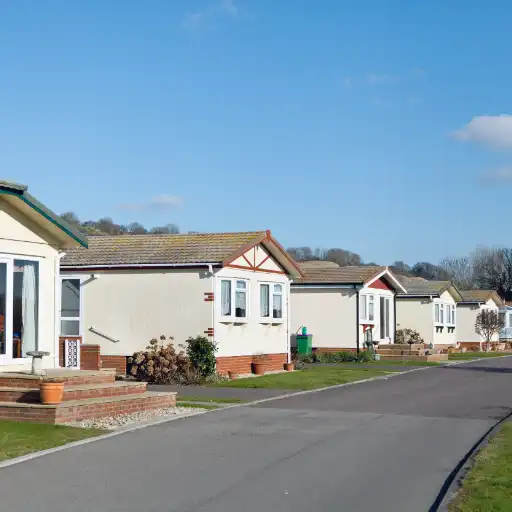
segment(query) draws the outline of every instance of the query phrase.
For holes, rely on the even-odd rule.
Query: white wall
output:
[[[333,348],[357,348],[357,329],[356,324],[357,320],[356,291],[352,289],[334,289],[296,288],[292,286],[291,303],[291,333],[296,334],[302,326],[306,326],[309,333],[313,335],[312,347]]]
[[[38,225],[19,212],[11,205],[0,197],[0,257],[5,256],[22,259],[26,257],[39,259],[39,304],[38,349],[44,351],[50,352],[50,356],[43,359],[44,368],[51,368],[55,366],[55,349],[58,330],[55,321],[55,294],[56,272],[58,272],[58,249],[59,243]],[[0,372],[7,369],[10,371],[29,368],[31,363],[31,357],[21,361],[17,361],[6,366],[0,366]]]
[[[449,328],[445,327],[437,333],[435,328],[434,331],[434,346],[441,345],[455,346],[457,342],[457,329],[455,328],[453,332],[449,332]],[[439,298],[434,299],[433,303],[440,303],[452,305],[456,305],[456,302],[453,297],[448,291],[444,291]],[[434,308],[432,312],[432,320],[434,323],[435,314]],[[457,326],[457,307],[456,310],[456,317],[455,321]],[[433,308],[435,307],[433,304]]]
[[[137,351],[144,350],[152,338],[159,338],[160,335],[173,336],[176,348],[189,337],[203,334],[207,329],[213,327],[213,302],[204,302],[205,293],[212,293],[212,279],[206,270],[157,270],[145,269],[124,271],[119,270],[95,272],[99,278],[87,281],[82,286],[83,300],[83,334],[85,343],[101,345],[101,355],[131,355]],[[115,343],[89,331],[90,326],[121,342]],[[62,277],[78,275],[62,269]]]
[[[486,340],[475,332],[475,323],[478,315],[483,309],[492,310],[499,314],[499,308],[493,300],[489,299],[484,305],[470,304],[462,304],[457,306],[457,316],[456,320],[457,324],[457,341],[462,342],[481,342]],[[492,341],[499,342],[499,332],[493,336]]]
[[[287,275],[279,273],[248,270],[225,267],[218,271],[215,276],[215,340],[218,346],[217,357],[251,355],[259,353],[271,354],[282,353],[288,353],[289,347],[289,279]],[[249,284],[248,295],[248,315],[246,321],[240,322],[223,321],[220,317],[221,293],[221,278],[238,279],[247,279]],[[282,323],[270,323],[260,317],[260,300],[259,283],[275,283],[282,284],[284,289]]]
[[[396,308],[397,326],[397,330],[406,328],[416,330],[423,339],[425,343],[434,343],[433,332],[433,304],[429,298],[405,298],[398,296]]]

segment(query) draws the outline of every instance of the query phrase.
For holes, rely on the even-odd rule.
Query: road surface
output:
[[[0,470],[0,509],[11,512],[144,511],[173,512],[274,512],[333,511],[423,512],[430,510],[444,483],[463,456],[492,425],[512,411],[512,357],[444,368],[434,367],[381,381],[366,383],[249,406],[214,411],[208,414],[158,425],[59,452]]]

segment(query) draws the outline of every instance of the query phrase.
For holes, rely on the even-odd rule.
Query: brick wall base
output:
[[[80,347],[80,370],[87,370],[98,371],[100,368],[100,345],[94,345],[82,344]]]
[[[117,374],[126,375],[127,371],[127,356],[111,355],[101,355],[100,358],[101,358],[102,368],[115,368]]]
[[[225,374],[230,371],[239,374],[250,374],[252,371],[251,364],[253,361],[253,356],[234,356],[230,357],[217,357],[216,360],[217,373]],[[287,363],[287,355],[285,352],[280,354],[265,354],[265,371],[284,370],[284,364]]]
[[[323,353],[327,353],[346,352],[357,352],[357,348],[351,347],[314,347],[312,352]],[[361,351],[365,348],[361,347]]]

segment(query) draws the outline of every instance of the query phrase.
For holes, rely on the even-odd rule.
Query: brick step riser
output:
[[[101,388],[86,390],[74,390],[71,388],[65,388],[62,401],[78,400],[92,398],[98,398],[120,396],[125,396],[137,394],[142,394],[146,392],[146,383],[136,386],[131,386],[111,388]],[[40,394],[39,390],[30,390],[24,391],[21,387],[19,391],[10,390],[6,391],[0,390],[0,402],[40,403]]]
[[[115,382],[115,373],[103,375],[92,375],[88,376],[66,377],[61,380],[65,386],[96,384],[110,384]],[[33,388],[39,385],[40,380],[35,379],[13,378],[0,377],[0,387],[13,387],[25,389]]]
[[[170,394],[168,395],[149,397],[143,397],[126,401],[110,402],[98,404],[75,405],[67,407],[63,404],[56,408],[40,409],[33,409],[25,407],[0,407],[0,419],[38,423],[47,423],[54,424],[71,422],[86,419],[130,413],[175,406],[175,395]]]

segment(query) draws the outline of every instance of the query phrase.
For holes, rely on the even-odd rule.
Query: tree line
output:
[[[512,300],[512,248],[498,248],[478,247],[468,256],[443,258],[437,265],[426,261],[418,262],[412,266],[402,261],[396,261],[388,267],[397,274],[413,277],[419,277],[429,280],[451,280],[460,290],[481,289],[495,290],[505,300]],[[309,247],[291,247],[287,250],[296,261],[324,260],[334,262],[341,266],[356,265],[375,265],[375,263],[364,263],[359,254],[339,248],[321,249],[313,249]]]
[[[89,235],[123,235],[146,234],[176,234],[180,233],[179,227],[175,223],[170,223],[163,226],[158,226],[147,229],[140,223],[134,222],[125,225],[116,223],[109,217],[103,217],[96,221],[91,220],[81,221],[74,212],[69,211],[60,215],[64,220],[84,234]]]

